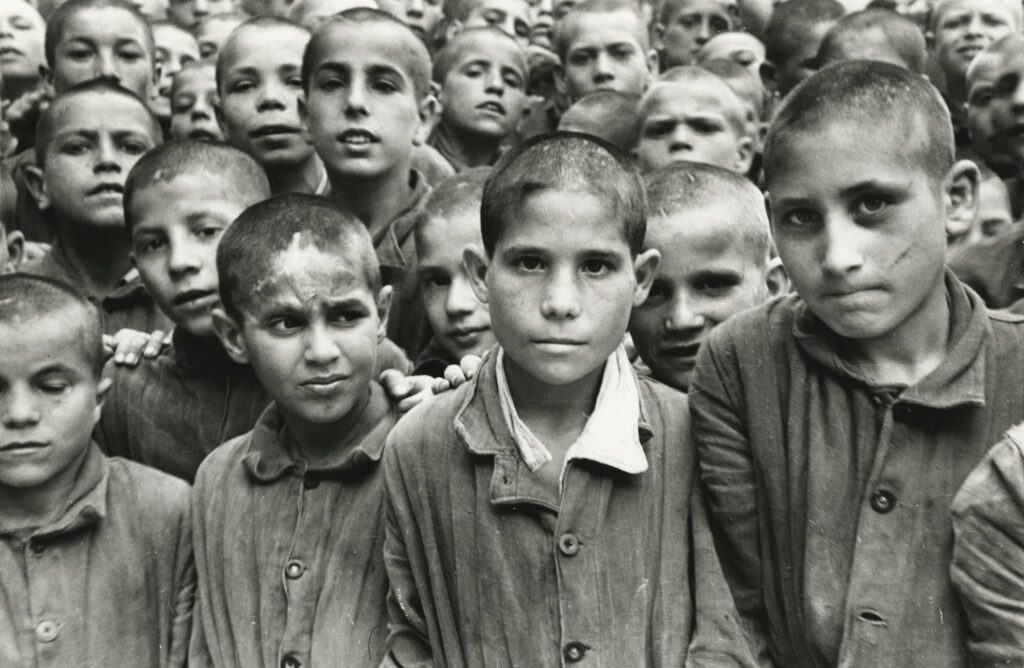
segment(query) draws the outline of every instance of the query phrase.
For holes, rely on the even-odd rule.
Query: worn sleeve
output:
[[[384,549],[385,564],[390,584],[387,599],[389,626],[386,656],[382,666],[432,666],[432,655],[424,610],[413,562],[419,542],[413,511],[397,452],[397,444],[389,437],[384,458],[386,493],[386,523]]]
[[[191,513],[187,504],[178,531],[178,551],[175,563],[175,579],[172,622],[167,664],[167,668],[176,668],[191,665],[188,659],[189,645],[193,619],[193,611],[196,589],[196,574],[191,532]]]
[[[196,560],[197,579],[193,612],[193,621],[188,646],[188,668],[206,668],[214,665],[208,637],[207,625],[212,623],[213,613],[210,607],[211,596],[208,570],[205,567],[207,552],[203,510],[205,506],[204,495],[206,480],[201,468],[192,491],[191,501],[192,521],[192,537]]]
[[[952,519],[955,539],[951,573],[952,580],[962,599],[970,629],[968,645],[972,666],[1024,665],[1024,450],[1019,444],[1024,442],[1024,428],[1019,425],[1008,437],[993,448],[978,467],[968,476],[952,504]]]
[[[733,594],[741,623],[759,660],[766,663],[768,650],[767,619],[762,594],[757,502],[754,467],[742,397],[739,363],[734,349],[717,329],[707,344],[701,347],[690,388],[691,423],[698,452],[700,479],[708,505],[708,517],[725,577]]]

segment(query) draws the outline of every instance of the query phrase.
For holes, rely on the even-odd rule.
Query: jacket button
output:
[[[871,494],[870,502],[871,506],[877,513],[884,514],[890,512],[895,508],[897,501],[894,494],[886,490],[877,490]]]
[[[292,655],[285,655],[281,661],[281,668],[300,668],[301,664],[298,658]]]
[[[286,565],[285,570],[285,574],[288,579],[297,579],[302,576],[304,569],[302,562],[298,560],[290,560]]]
[[[59,628],[55,622],[49,620],[45,620],[38,623],[35,628],[35,637],[40,642],[47,643],[51,642],[57,638],[59,634]]]
[[[573,556],[579,551],[580,543],[577,537],[569,532],[560,536],[559,541],[559,549],[565,556]]]
[[[588,647],[579,641],[571,641],[564,646],[563,653],[565,660],[570,663],[575,663],[581,661],[584,657]]]

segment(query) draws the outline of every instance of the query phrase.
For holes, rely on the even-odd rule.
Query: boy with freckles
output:
[[[217,254],[222,309],[214,311],[215,328],[227,352],[237,363],[250,364],[273,401],[251,431],[220,446],[201,465],[193,492],[194,532],[198,588],[189,666],[379,666],[384,653],[387,583],[382,557],[384,533],[384,486],[381,456],[396,415],[374,375],[379,342],[384,338],[391,290],[382,284],[369,233],[359,221],[322,198],[288,193],[246,209],[221,238]]]
[[[701,500],[691,494],[695,459],[688,441],[687,396],[635,374],[622,344],[631,309],[644,301],[658,267],[658,251],[642,249],[647,212],[642,182],[626,157],[609,145],[580,134],[559,133],[526,141],[502,157],[484,186],[480,217],[483,247],[473,244],[463,253],[474,291],[487,306],[498,346],[472,381],[413,410],[392,432],[384,456],[387,508],[385,559],[390,580],[388,665],[561,665],[585,660],[600,665],[705,665],[714,661],[736,666],[750,663],[706,528]]]
[[[441,108],[440,120],[428,141],[450,162],[457,172],[469,168],[493,165],[499,156],[501,144],[514,133],[525,108],[528,71],[525,53],[515,40],[497,28],[474,28],[458,33],[434,58],[432,76]]]
[[[360,8],[347,11],[323,24],[313,36],[303,57],[302,82],[306,96],[304,111],[307,132],[327,170],[332,199],[363,222],[371,236],[381,267],[384,282],[395,289],[388,335],[414,358],[425,340],[422,305],[416,291],[413,229],[416,215],[430,187],[422,173],[413,166],[414,148],[424,144],[438,105],[430,90],[430,59],[426,48],[405,24],[378,9]]]
[[[965,477],[1007,428],[1024,418],[1024,319],[988,311],[979,297],[960,283],[945,266],[947,225],[973,221],[977,211],[978,170],[972,162],[955,162],[952,123],[940,93],[921,76],[887,62],[849,61],[820,72],[795,89],[778,110],[764,147],[764,168],[775,244],[796,293],[738,315],[717,327],[701,346],[690,384],[691,414],[704,484],[726,572],[743,622],[756,646],[779,665],[964,666],[967,661],[967,619],[948,579],[953,537],[947,508]]]

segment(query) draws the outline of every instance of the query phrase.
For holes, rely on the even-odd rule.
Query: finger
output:
[[[160,352],[162,347],[163,347],[166,335],[162,330],[156,330],[149,335],[142,354],[147,358],[155,358]]]
[[[435,394],[439,394],[448,391],[452,388],[450,384],[446,379],[442,378],[438,378],[433,381],[431,387],[431,391]]]
[[[480,357],[473,355],[467,355],[461,359],[459,365],[466,380],[472,379],[477,373],[482,364],[482,360]]]
[[[449,365],[444,372],[444,378],[453,389],[459,386],[466,380],[462,369],[457,365]]]
[[[386,392],[393,400],[399,400],[405,398],[411,388],[405,379],[405,375],[394,369],[384,370],[380,376],[380,381]]]

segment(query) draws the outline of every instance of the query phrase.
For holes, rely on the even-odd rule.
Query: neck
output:
[[[369,387],[357,403],[341,420],[328,423],[313,423],[306,420],[286,416],[287,428],[299,456],[313,468],[339,461],[339,457],[359,442],[361,436],[355,433],[354,428],[369,404],[371,392]]]
[[[951,316],[943,280],[925,303],[895,330],[878,337],[870,339],[847,340],[842,355],[860,367],[867,378],[880,385],[912,386],[922,380],[939,366],[946,357],[950,334]]]
[[[436,140],[442,152],[453,156],[460,162],[469,167],[485,167],[492,165],[499,150],[500,140],[490,137],[468,133],[458,134],[442,123],[438,128]]]
[[[409,181],[410,163],[406,161],[385,174],[367,179],[357,179],[342,175],[330,175],[332,198],[339,204],[362,221],[372,233],[389,225],[404,209],[411,192]]]
[[[950,106],[959,110],[966,101],[967,91],[966,77],[963,75],[955,75],[953,76],[946,76],[944,80],[946,97],[951,104]]]
[[[323,175],[323,167],[318,157],[314,154],[298,165],[277,169],[268,169],[267,173],[272,196],[287,193],[315,194],[317,188]]]
[[[37,89],[41,80],[37,77],[16,77],[5,76],[0,87],[0,97],[5,102],[15,102],[23,95]]]
[[[87,284],[88,291],[104,294],[112,290],[119,280],[131,269],[130,250],[130,239],[125,228],[110,229],[75,225],[57,225],[56,238],[61,244],[64,253],[72,265],[78,269]]]
[[[604,370],[603,364],[578,380],[566,385],[549,385],[539,381],[518,366],[509,356],[504,355],[504,366],[510,393],[519,417],[537,434],[568,431],[577,436],[581,433],[595,406]]]
[[[88,455],[90,448],[84,448],[76,461],[72,462],[54,477],[43,484],[29,488],[12,488],[0,483],[0,516],[5,527],[13,530],[38,528],[51,523],[56,520],[66,505],[83,462]]]

